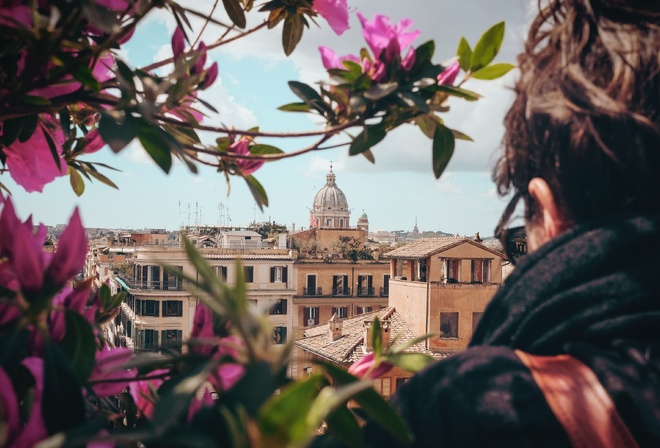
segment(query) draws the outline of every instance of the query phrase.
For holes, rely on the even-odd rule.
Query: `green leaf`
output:
[[[370,381],[359,381],[334,388],[329,386],[323,388],[314,401],[306,416],[308,424],[311,430],[318,428],[330,412],[347,402],[359,393],[368,389],[372,390],[372,385]]]
[[[362,432],[353,412],[346,407],[342,406],[327,415],[326,421],[328,426],[326,434],[337,439],[347,446],[353,448],[360,448],[364,446]]]
[[[372,323],[371,332],[370,339],[371,337],[371,343],[373,348],[373,352],[378,356],[382,353],[383,349],[383,345],[381,328],[381,324],[379,318],[375,317]]]
[[[417,108],[420,112],[425,113],[429,113],[429,107],[426,102],[425,98],[421,96],[411,92],[398,92],[397,96],[405,105],[411,108]]]
[[[222,0],[225,9],[229,17],[234,24],[243,30],[246,26],[246,19],[245,14],[240,2],[237,0]]]
[[[109,145],[113,152],[117,153],[129,144],[137,135],[137,129],[133,119],[126,118],[123,123],[119,123],[109,114],[102,112],[98,127],[99,132],[103,140]]]
[[[500,22],[492,27],[483,34],[475,47],[470,59],[469,70],[474,72],[488,65],[495,57],[498,53],[503,40],[505,29],[505,22]]]
[[[307,413],[310,409],[315,398],[318,394],[321,386],[325,381],[322,375],[310,375],[306,380],[293,383],[283,389],[280,395],[275,395],[263,405],[259,414],[259,425],[265,438],[271,442],[270,446],[288,445],[292,442],[304,440],[309,434],[309,426],[307,422]]]
[[[307,104],[319,112],[323,115],[327,115],[332,113],[331,109],[323,100],[319,93],[307,84],[296,81],[289,81],[288,84],[294,94],[304,101]]]
[[[20,142],[24,142],[30,139],[33,134],[36,130],[39,121],[38,118],[38,114],[34,114],[29,116],[23,117],[23,123],[21,131],[18,137]]]
[[[406,424],[401,417],[387,401],[372,388],[363,391],[352,397],[358,404],[373,420],[398,439],[409,444],[412,440],[411,434]],[[333,384],[347,384],[358,381],[358,379],[343,369],[330,363],[316,359],[315,363],[323,366],[326,371],[333,379]]]
[[[68,168],[68,172],[70,179],[70,183],[73,190],[79,198],[84,192],[85,187],[84,182],[80,174],[76,168],[69,166]]]
[[[452,129],[452,135],[453,133],[455,139],[456,139],[474,142],[472,141],[475,141],[469,136],[457,130]]]
[[[303,25],[302,16],[299,12],[289,16],[285,19],[283,28],[282,41],[284,51],[286,56],[289,56],[295,49],[302,37],[303,33]]]
[[[253,417],[257,416],[262,406],[273,394],[277,386],[275,377],[270,364],[263,362],[255,362],[248,365],[243,376],[226,394],[222,399],[229,403],[240,403],[245,409],[248,414]]]
[[[60,156],[59,151],[48,129],[42,126],[42,132],[47,142],[50,151],[56,165],[60,169],[62,168]]]
[[[69,360],[72,366],[81,382],[85,382],[89,377],[95,364],[96,343],[95,342],[94,331],[90,323],[79,313],[67,310],[65,315],[66,331],[64,339],[61,341],[60,346],[63,352]]]
[[[481,95],[475,92],[468,90],[456,87],[445,85],[438,85],[436,90],[440,91],[445,92],[453,96],[463,98],[469,101],[475,101],[481,98]]]
[[[53,434],[73,428],[85,422],[85,409],[82,394],[83,387],[69,361],[60,348],[48,340],[44,345],[44,384],[42,406],[42,414],[49,433]]]
[[[311,108],[308,104],[304,103],[294,102],[296,103],[291,103],[278,107],[278,110],[282,111],[291,112],[310,112]]]
[[[459,58],[458,61],[460,66],[462,70],[467,72],[469,68],[472,55],[472,51],[470,46],[466,39],[462,37],[459,43],[456,54]]]
[[[118,76],[126,83],[132,88],[135,88],[134,79],[133,81],[134,75],[133,71],[129,67],[129,66],[120,59],[116,57],[116,61],[118,72]]]
[[[2,124],[2,143],[7,147],[11,145],[22,133],[25,121],[23,117],[16,118],[12,118],[4,120]]]
[[[433,139],[437,125],[442,124],[440,119],[432,113],[415,117],[415,122],[423,133],[429,138]]]
[[[384,139],[387,134],[384,123],[370,126],[365,126],[364,129],[351,143],[349,151],[350,156],[360,154],[370,149]]]
[[[373,164],[375,164],[375,158],[371,150],[369,149],[368,149],[361,153],[367,160]]]
[[[375,84],[368,89],[368,90],[364,92],[364,97],[371,100],[376,101],[381,99],[389,95],[397,90],[399,85],[396,81],[391,83],[383,83]]]
[[[146,122],[141,122],[139,126],[138,137],[143,147],[151,157],[165,173],[169,173],[172,165],[172,156],[171,152],[175,147],[177,142],[170,136],[159,128]]]
[[[23,95],[21,98],[22,101],[27,104],[34,105],[42,106],[49,105],[51,104],[50,100],[44,97],[39,96],[27,95]]]
[[[74,70],[73,75],[74,78],[79,81],[85,86],[96,92],[100,91],[102,87],[100,83],[96,79],[93,74],[91,69],[89,67],[80,65]]]
[[[87,170],[88,175],[89,174],[96,179],[106,185],[115,189],[119,190],[118,186],[108,178],[104,175],[94,170]]]
[[[496,79],[504,75],[514,68],[516,67],[512,64],[506,63],[499,63],[484,67],[472,73],[472,78],[484,80],[489,80]]]
[[[423,353],[399,353],[395,354],[389,354],[383,358],[388,362],[402,369],[413,373],[417,373],[434,361],[432,357]]]
[[[430,63],[434,53],[435,49],[435,44],[433,40],[431,40],[424,43],[418,47],[415,51],[415,61],[410,73],[414,73],[425,64]]]
[[[119,31],[121,29],[121,25],[115,13],[104,7],[94,2],[86,2],[81,3],[84,16],[87,20],[97,28],[108,34]]]
[[[272,154],[280,154],[284,152],[275,146],[264,144],[255,144],[250,147],[250,153],[255,155]]]
[[[443,125],[437,125],[433,141],[433,169],[436,179],[440,177],[450,160],[453,154],[455,145],[455,141],[452,131]]]
[[[261,184],[257,180],[254,176],[250,175],[245,177],[246,182],[254,198],[257,205],[262,212],[263,210],[263,206],[268,206],[268,198],[265,190]]]

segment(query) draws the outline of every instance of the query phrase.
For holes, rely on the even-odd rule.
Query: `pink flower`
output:
[[[85,136],[85,145],[83,148],[83,153],[90,154],[98,151],[106,145],[101,136],[99,132],[97,127],[91,131]]]
[[[157,390],[163,383],[164,379],[157,378],[159,379],[154,379],[133,381],[129,383],[129,391],[133,399],[140,414],[148,418],[153,417],[155,398],[153,392]],[[155,376],[168,374],[170,370],[158,369],[149,373],[150,376]]]
[[[130,359],[132,355],[132,350],[127,348],[104,349],[97,352],[95,359],[96,362],[89,379],[92,385],[94,391],[99,398],[109,397],[120,393],[126,388],[131,380],[137,375],[137,371],[133,370],[128,370],[124,366]],[[120,380],[122,381],[105,382],[101,382],[104,380]]]
[[[19,409],[17,397],[11,380],[2,368],[0,368],[0,408],[3,411],[1,415],[0,426],[4,426],[4,441],[9,447],[9,442],[17,435],[20,429]]]
[[[220,365],[214,374],[209,378],[209,382],[214,386],[217,391],[226,391],[232,388],[243,376],[245,372],[245,369],[243,365],[236,363],[225,363]]]
[[[42,191],[44,186],[58,177],[65,175],[67,171],[67,163],[59,154],[64,137],[59,127],[55,131],[48,130],[42,122],[37,128],[30,138],[25,143],[17,139],[8,147],[2,149],[6,157],[6,163],[10,174],[16,183],[23,187],[27,192]],[[60,167],[58,168],[50,149],[45,133],[49,134],[58,152]]]
[[[200,74],[203,72],[207,59],[207,53],[206,46],[204,42],[200,42],[196,51],[200,55],[190,70],[192,74]]]
[[[380,59],[383,51],[388,48],[394,39],[400,51],[406,48],[420,35],[419,30],[407,31],[412,25],[412,19],[403,19],[397,24],[392,26],[388,17],[378,14],[374,18],[373,22],[368,21],[359,11],[357,14],[363,28],[363,35],[375,56]],[[385,62],[389,62],[392,59],[386,59]]]
[[[379,60],[371,61],[365,58],[362,62],[362,69],[363,73],[367,74],[373,81],[377,82],[381,82],[385,80],[387,76],[386,66],[383,62]]]
[[[235,162],[238,171],[241,175],[246,176],[250,175],[259,169],[265,162],[264,160],[247,159],[237,158]],[[249,155],[250,153],[248,139],[241,138],[230,146],[227,151],[233,153],[241,155]]]
[[[404,58],[401,63],[401,65],[404,70],[404,71],[409,72],[412,68],[415,62],[416,58],[416,54],[415,49],[411,47],[412,48],[409,48],[408,52]]]
[[[318,46],[319,50],[321,54],[323,66],[327,69],[332,69],[336,68],[341,69],[345,69],[342,61],[349,60],[360,64],[360,60],[357,56],[353,55],[337,56],[335,52],[331,49],[327,47],[323,46]]]
[[[57,249],[47,270],[46,275],[54,285],[63,285],[80,270],[84,263],[87,252],[87,240],[85,232],[81,222],[80,216],[77,208],[76,208],[67,226],[63,232],[58,242]]]
[[[348,19],[348,9],[347,0],[313,0],[312,8],[327,21],[331,28],[337,35],[341,35],[349,28]]]
[[[173,55],[175,60],[180,58],[184,51],[185,47],[185,41],[184,34],[183,30],[179,27],[177,27],[172,37],[171,43],[172,47]]]
[[[195,396],[192,400],[189,407],[187,421],[190,422],[192,421],[194,417],[202,408],[212,406],[214,401],[211,394],[209,388],[205,387],[201,397]]]
[[[30,447],[35,445],[40,441],[47,437],[47,431],[41,410],[42,406],[43,385],[44,373],[44,364],[43,359],[35,357],[28,357],[23,360],[22,365],[26,367],[29,372],[34,379],[35,385],[35,390],[27,424],[23,427],[22,432],[7,446],[26,447]]]
[[[452,86],[457,76],[460,71],[460,66],[458,61],[456,61],[446,67],[444,71],[437,76],[437,81],[439,85],[447,85]]]
[[[376,379],[381,377],[391,369],[392,369],[393,365],[387,362],[381,362],[375,365],[375,356],[373,352],[370,352],[358,361],[353,364],[349,367],[348,372],[356,376],[361,378]]]
[[[214,346],[209,344],[210,340],[214,338],[213,319],[213,315],[210,309],[203,303],[199,303],[196,307],[194,317],[192,330],[190,335],[191,339],[201,339],[200,344],[191,346],[191,350],[202,355],[209,355],[214,351]]]
[[[18,24],[25,26],[27,28],[31,27],[32,23],[32,19],[30,9],[27,5],[18,5],[11,7],[6,7],[4,6],[0,7],[0,25],[10,27],[14,27]]]
[[[178,106],[169,109],[163,110],[166,114],[174,117],[184,121],[190,121],[192,118],[200,122],[203,120],[204,116],[202,113],[192,107],[196,100],[196,92],[193,92],[193,94],[187,96],[182,100]]]
[[[211,86],[216,80],[218,76],[218,65],[215,61],[204,73],[204,78],[199,84],[199,89],[205,89]]]

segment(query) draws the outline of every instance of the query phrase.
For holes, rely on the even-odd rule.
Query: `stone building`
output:
[[[453,352],[465,349],[486,306],[490,301],[502,281],[502,268],[505,258],[503,254],[471,239],[463,237],[424,238],[389,252],[384,256],[390,260],[391,274],[389,285],[389,306],[393,306],[403,317],[415,335],[434,333],[434,337],[428,340],[428,349],[439,352]]]

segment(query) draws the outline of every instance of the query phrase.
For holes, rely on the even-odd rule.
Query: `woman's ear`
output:
[[[558,208],[553,194],[547,182],[541,178],[533,178],[528,185],[528,192],[536,201],[538,205],[540,214],[540,220],[541,230],[544,234],[546,240],[552,239],[566,229],[566,227]]]

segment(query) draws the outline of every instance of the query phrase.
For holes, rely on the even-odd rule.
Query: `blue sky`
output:
[[[476,142],[459,142],[454,156],[441,180],[435,180],[431,170],[431,142],[415,128],[408,127],[392,133],[373,150],[377,162],[373,166],[361,156],[349,158],[345,148],[324,151],[266,165],[255,174],[268,192],[270,204],[263,213],[256,208],[242,178],[232,178],[229,197],[224,176],[202,167],[196,176],[179,164],[167,176],[156,167],[136,142],[116,156],[107,149],[86,158],[91,161],[104,162],[122,171],[117,173],[106,172],[120,188],[118,192],[97,182],[87,184],[85,193],[78,199],[72,191],[67,176],[46,186],[43,193],[26,194],[4,174],[0,180],[12,190],[19,213],[25,218],[32,212],[36,221],[52,225],[66,222],[75,206],[80,206],[85,227],[164,228],[175,231],[181,224],[219,224],[246,225],[255,220],[273,220],[285,225],[308,226],[309,208],[316,192],[323,186],[329,165],[333,161],[338,186],[344,191],[353,212],[351,220],[354,225],[363,209],[369,215],[371,229],[412,230],[416,217],[421,230],[438,230],[469,235],[477,231],[490,236],[505,203],[495,195],[490,173],[503,131],[502,120],[512,98],[510,90],[516,75],[515,71],[500,80],[492,82],[469,81],[466,87],[485,95],[477,104],[454,100],[451,111],[443,117],[447,124],[472,136]],[[202,96],[220,111],[220,116],[208,116],[206,123],[232,125],[243,128],[259,125],[262,130],[287,132],[319,128],[308,116],[276,111],[277,106],[297,100],[285,84],[289,79],[312,83],[326,78],[316,47],[323,45],[333,48],[340,54],[356,53],[365,45],[355,12],[360,11],[370,19],[377,12],[390,16],[393,22],[409,16],[422,34],[415,45],[433,38],[436,42],[436,62],[453,57],[459,38],[464,35],[473,46],[483,31],[500,20],[508,22],[505,40],[498,62],[513,62],[521,47],[529,12],[527,0],[465,0],[461,2],[408,0],[350,1],[351,29],[342,36],[335,36],[324,21],[321,29],[313,27],[306,32],[296,52],[287,59],[281,50],[280,27],[213,51],[208,55],[220,65],[219,81]],[[157,14],[148,19],[128,44],[122,56],[133,66],[143,66],[171,53],[169,43],[174,24],[164,16]],[[308,141],[273,141],[268,142],[288,151],[305,146]],[[218,31],[210,28],[204,36],[206,42],[214,41]],[[205,0],[195,3],[200,11],[212,3]],[[253,14],[253,23],[263,18],[260,14]]]

